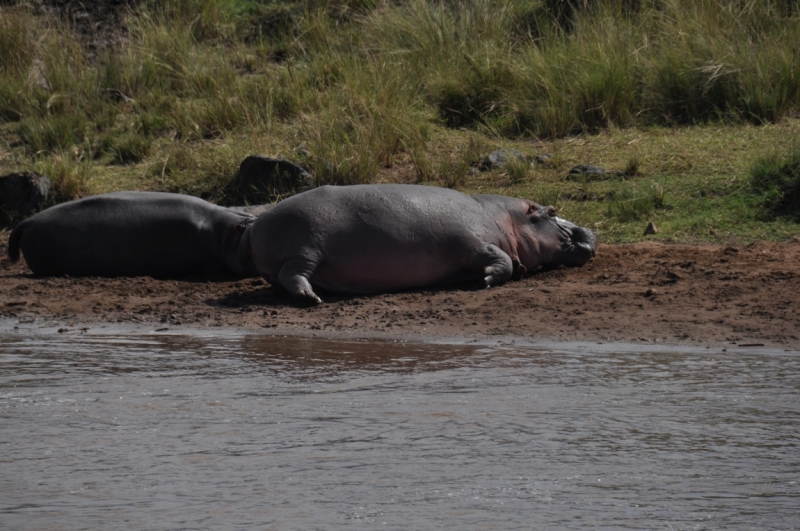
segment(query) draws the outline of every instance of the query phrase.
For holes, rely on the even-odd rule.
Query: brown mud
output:
[[[531,340],[640,342],[672,344],[766,346],[800,350],[800,238],[780,243],[758,243],[746,246],[682,245],[649,242],[625,245],[601,245],[597,256],[584,267],[536,272],[525,279],[490,289],[461,286],[382,295],[353,297],[320,293],[326,303],[316,307],[304,306],[260,279],[189,279],[177,281],[146,278],[42,278],[33,276],[22,261],[14,265],[6,259],[6,237],[1,238],[0,254],[0,319],[56,324],[67,332],[108,323],[123,323],[169,330],[219,327],[287,334],[308,334],[362,337],[401,337],[422,339],[441,337],[485,338],[495,336],[514,336]]]

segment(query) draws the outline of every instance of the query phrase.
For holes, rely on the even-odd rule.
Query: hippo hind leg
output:
[[[306,258],[295,258],[284,262],[278,275],[278,281],[281,286],[287,290],[290,294],[308,299],[312,301],[317,305],[323,302],[314,292],[309,279],[310,279],[316,269],[317,265],[316,261]]]
[[[481,251],[476,259],[473,263],[476,268],[482,270],[484,286],[489,287],[505,283],[512,277],[513,271],[513,262],[509,255],[498,247],[492,244],[487,244]]]

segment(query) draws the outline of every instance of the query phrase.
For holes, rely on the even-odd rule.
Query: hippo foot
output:
[[[324,303],[313,291],[309,292],[304,292],[300,293],[304,300],[314,306]]]
[[[304,257],[298,257],[285,263],[281,268],[278,278],[278,283],[294,296],[300,297],[316,305],[323,302],[314,292],[309,279],[316,268],[316,264],[314,261]]]
[[[521,280],[527,272],[527,268],[517,260],[512,260],[513,270],[511,279],[515,281]]]
[[[485,247],[480,260],[490,263],[483,268],[485,287],[489,287],[502,284],[506,282],[511,278],[513,271],[513,264],[509,255],[494,245],[490,244]]]

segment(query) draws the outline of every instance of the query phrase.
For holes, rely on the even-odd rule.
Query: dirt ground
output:
[[[65,333],[108,323],[127,323],[159,330],[216,327],[264,331],[277,334],[312,334],[342,337],[400,337],[420,339],[442,337],[483,338],[508,335],[532,340],[613,341],[673,344],[761,346],[800,350],[800,236],[784,243],[760,243],[738,247],[702,245],[675,245],[649,242],[627,245],[601,245],[597,256],[584,267],[537,272],[524,279],[486,290],[467,286],[372,296],[350,297],[322,293],[325,304],[315,307],[301,306],[284,293],[273,290],[263,279],[189,279],[176,281],[147,278],[35,278],[22,261],[14,265],[6,259],[6,237],[0,247],[0,319],[62,326]]]

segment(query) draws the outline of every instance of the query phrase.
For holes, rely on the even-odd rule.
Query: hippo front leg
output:
[[[511,279],[513,272],[513,263],[511,258],[508,254],[498,247],[492,244],[487,244],[480,252],[474,263],[475,267],[482,270],[484,284],[486,288],[504,283]]]
[[[278,281],[281,286],[287,290],[290,294],[312,300],[316,304],[321,304],[322,300],[315,294],[310,283],[310,279],[317,267],[317,262],[307,258],[295,258],[285,262],[280,269],[278,276]]]

